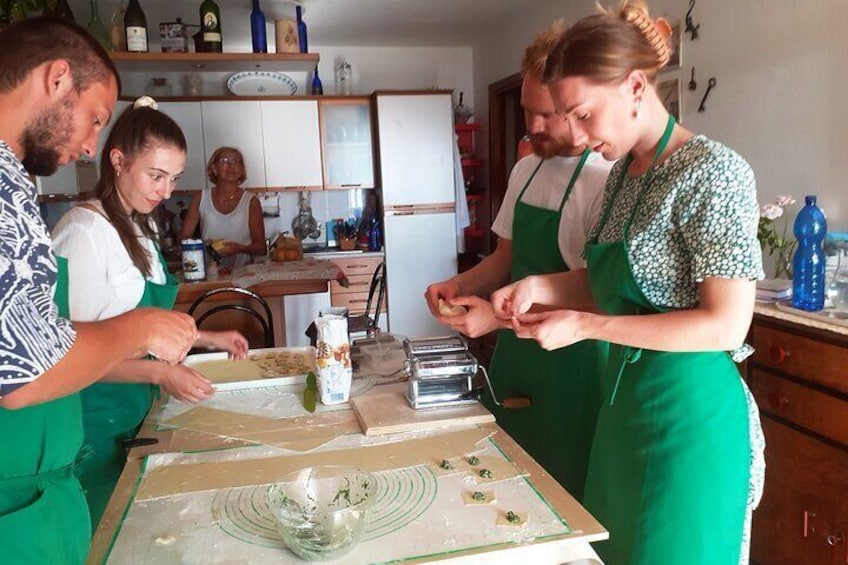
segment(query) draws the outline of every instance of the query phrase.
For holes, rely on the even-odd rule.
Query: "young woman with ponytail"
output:
[[[94,191],[96,197],[73,208],[60,219],[53,233],[61,280],[66,277],[67,284],[57,287],[55,299],[61,315],[75,321],[92,321],[110,318],[142,306],[171,309],[177,294],[177,281],[167,270],[160,251],[158,232],[151,214],[159,203],[170,196],[185,167],[186,140],[178,125],[158,109],[150,97],[143,97],[118,117],[106,141],[101,157],[100,177]],[[183,365],[170,365],[149,359],[124,361],[96,383],[81,392],[85,438],[79,473],[89,506],[94,532],[126,460],[124,442],[134,438],[160,387],[177,399],[186,402],[198,402],[213,395],[212,385],[201,374]],[[227,350],[234,358],[245,358],[249,344],[239,332],[199,332],[195,345]]]
[[[588,146],[616,163],[607,182],[602,214],[585,247],[586,269],[527,278],[494,292],[493,305],[499,316],[510,319],[517,335],[538,341],[545,349],[557,349],[589,338],[611,342],[603,403],[591,453],[584,505],[610,532],[610,541],[598,545],[599,552],[607,564],[734,565],[748,561],[747,543],[751,512],[761,493],[763,444],[757,409],[735,365],[749,349],[743,343],[752,317],[756,279],[762,276],[760,247],[757,240],[758,209],[753,170],[730,148],[681,127],[669,114],[656,93],[656,75],[670,59],[670,26],[663,19],[652,20],[642,0],[624,0],[617,8],[581,19],[566,32],[548,59],[545,75],[558,113],[568,123],[575,143]],[[558,309],[530,314],[532,304]]]

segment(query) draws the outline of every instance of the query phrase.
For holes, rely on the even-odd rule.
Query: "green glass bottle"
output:
[[[218,5],[212,0],[204,0],[200,7],[201,30],[203,34],[202,38],[206,45],[208,51],[213,52],[222,52],[222,38],[220,14]]]
[[[97,0],[90,0],[90,17],[86,27],[87,30],[107,51],[111,49],[111,43],[109,33],[100,18],[99,13],[99,9]]]

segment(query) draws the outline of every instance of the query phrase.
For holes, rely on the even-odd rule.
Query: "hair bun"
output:
[[[133,107],[135,109],[144,108],[144,107],[153,109],[158,111],[158,103],[150,96],[145,95],[140,97],[134,102]]]
[[[672,32],[671,26],[665,18],[658,18],[654,21],[648,16],[646,12],[640,9],[625,10],[623,16],[626,21],[636,26],[648,44],[654,51],[657,57],[657,67],[661,68],[667,65],[671,56],[671,48],[669,40]]]

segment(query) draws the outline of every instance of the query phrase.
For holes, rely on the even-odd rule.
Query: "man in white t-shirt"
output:
[[[537,37],[523,55],[521,100],[533,153],[514,165],[505,197],[492,229],[499,237],[496,250],[471,270],[430,286],[425,295],[432,313],[442,323],[472,338],[502,328],[491,367],[492,382],[498,397],[529,397],[530,407],[511,411],[495,406],[494,399],[486,399],[501,426],[575,496],[581,497],[596,414],[604,355],[596,341],[550,352],[517,337],[495,317],[487,295],[504,285],[527,276],[585,267],[582,250],[601,208],[604,186],[612,163],[582,147],[574,147],[566,121],[556,114],[550,92],[541,80],[549,51],[565,29],[559,21]]]

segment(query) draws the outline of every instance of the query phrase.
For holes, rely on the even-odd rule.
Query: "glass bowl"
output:
[[[376,487],[374,477],[366,471],[352,466],[328,466],[310,467],[291,473],[270,487],[267,497],[278,530],[288,547],[301,558],[310,561],[316,561],[338,558],[350,552],[360,540],[367,526],[368,516],[375,497]]]

